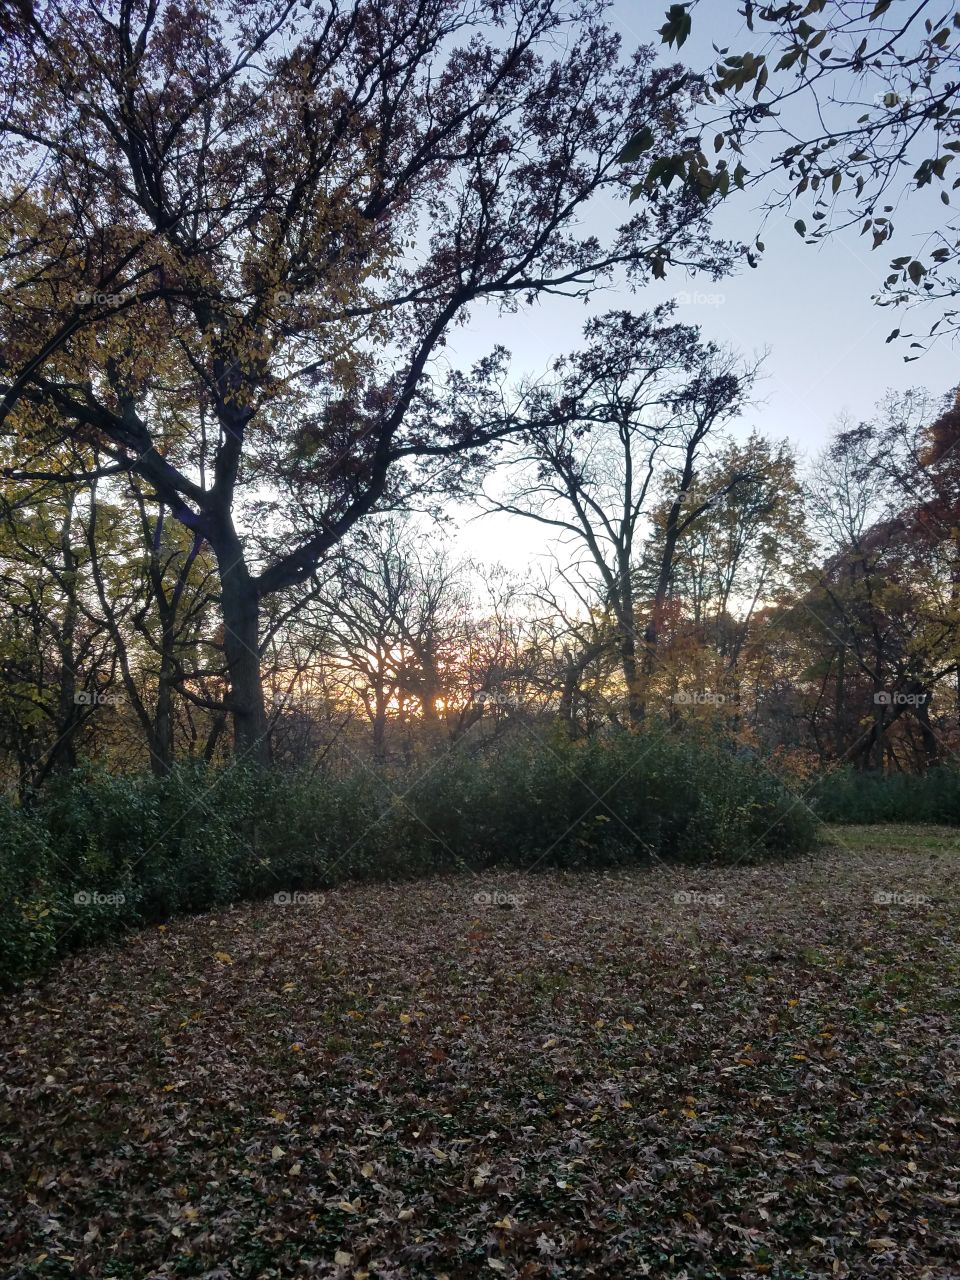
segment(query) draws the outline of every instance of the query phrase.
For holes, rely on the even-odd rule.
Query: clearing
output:
[[[399,885],[349,885],[307,903],[247,905],[136,934],[124,947],[74,955],[48,978],[7,997],[0,1027],[0,1191],[8,1216],[0,1228],[0,1274],[45,1277],[518,1277],[891,1277],[960,1277],[958,1170],[958,833],[938,828],[843,828],[814,855],[778,865],[575,874],[460,876]],[[477,894],[508,898],[507,905],[478,905]]]

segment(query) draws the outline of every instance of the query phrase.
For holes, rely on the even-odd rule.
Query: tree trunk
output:
[[[642,723],[645,713],[645,704],[642,691],[636,652],[636,643],[633,626],[624,627],[621,642],[621,665],[627,692],[627,717],[630,727],[637,727]]]
[[[620,630],[620,653],[622,670],[627,692],[627,720],[631,728],[635,729],[642,723],[645,713],[645,701],[637,658],[636,625],[633,590],[628,559],[624,558],[620,565],[620,585],[618,619]]]
[[[930,690],[918,690],[924,700],[917,704],[916,717],[919,724],[926,760],[927,767],[937,766],[940,762],[940,745],[939,740],[931,725],[929,712]]]
[[[224,646],[230,691],[229,704],[234,730],[234,752],[237,762],[267,766],[270,761],[268,727],[263,689],[259,647],[259,604],[258,593],[244,561],[240,542],[231,529],[229,536],[218,538],[213,544],[219,567],[224,633]]]
[[[382,686],[378,685],[374,693],[374,714],[372,724],[374,757],[379,763],[383,763],[386,758],[385,740],[387,701],[386,694]]]
[[[644,674],[648,683],[655,673],[660,635],[667,597],[673,572],[673,566],[680,529],[679,524],[683,502],[682,496],[688,488],[692,477],[693,456],[688,448],[688,456],[681,482],[680,493],[672,504],[667,521],[657,581],[648,622],[644,632]]]
[[[48,771],[54,773],[69,772],[76,768],[77,760],[74,739],[81,719],[78,715],[75,662],[75,637],[78,614],[77,591],[77,562],[71,544],[73,513],[71,501],[60,529],[62,576],[65,598],[59,648],[61,664],[57,726],[58,737],[51,751]]]
[[[161,658],[157,697],[149,743],[151,770],[156,777],[166,776],[172,769],[174,754],[171,680],[173,663],[169,663],[166,651],[166,636],[164,636],[164,651]]]
[[[571,657],[563,672],[559,713],[560,722],[564,725],[568,737],[574,740],[577,736],[576,707],[576,702],[580,681],[580,669]]]

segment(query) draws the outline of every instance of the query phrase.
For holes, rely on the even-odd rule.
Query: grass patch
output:
[[[946,826],[914,824],[889,824],[879,829],[873,825],[858,824],[844,825],[835,824],[824,829],[826,842],[851,849],[876,849],[878,845],[891,852],[898,850],[924,850],[954,854],[960,853],[960,830]]]

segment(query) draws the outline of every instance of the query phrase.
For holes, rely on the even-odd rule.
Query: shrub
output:
[[[457,746],[412,777],[362,769],[344,779],[230,767],[217,771],[191,763],[163,778],[113,776],[86,767],[54,781],[28,812],[6,803],[0,811],[0,886],[3,892],[0,975],[10,979],[40,968],[60,952],[183,912],[199,912],[284,890],[321,890],[348,879],[391,878],[500,864],[522,867],[603,867],[666,859],[737,859],[796,852],[813,844],[815,823],[762,766],[723,750],[654,731],[579,744],[554,737],[518,739],[488,754],[468,756]]]
[[[58,932],[57,906],[62,894],[60,884],[51,872],[52,858],[43,830],[6,798],[0,797],[0,980],[18,978],[44,966],[56,955]]]
[[[960,770],[941,765],[922,774],[885,774],[858,772],[851,769],[838,770],[825,775],[818,780],[811,794],[811,802],[819,815],[827,822],[864,824],[888,822],[960,824]]]

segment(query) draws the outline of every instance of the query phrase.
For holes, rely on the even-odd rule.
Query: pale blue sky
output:
[[[773,438],[787,437],[808,457],[822,447],[838,414],[866,418],[885,391],[923,385],[940,394],[960,382],[956,347],[945,339],[915,363],[904,363],[906,342],[886,344],[885,338],[898,323],[910,327],[893,309],[876,307],[870,300],[895,252],[918,251],[921,231],[936,225],[938,192],[914,196],[896,213],[897,240],[873,252],[855,229],[839,233],[817,246],[805,245],[792,226],[804,209],[772,213],[762,231],[766,252],[759,268],[715,283],[674,273],[667,280],[633,294],[625,290],[598,294],[589,311],[625,306],[641,310],[683,291],[695,295],[720,295],[721,302],[682,305],[677,318],[700,325],[705,336],[750,354],[768,350],[757,403],[740,422],[735,434],[745,435],[755,428]],[[511,318],[479,312],[468,328],[455,334],[452,346],[459,358],[473,358],[499,341],[512,350],[516,372],[541,373],[555,356],[577,345],[586,311],[582,303],[548,297],[539,306]],[[546,545],[545,531],[529,521],[493,516],[466,526],[456,541],[461,552],[521,569]],[[694,36],[682,49],[681,59],[700,69],[711,60],[711,40],[738,48],[751,46],[736,12],[740,0],[711,0],[697,11]],[[615,0],[611,13],[629,51],[644,40],[654,42],[667,5],[659,0]],[[752,241],[760,227],[759,195],[749,192],[732,196],[717,213],[714,224],[717,234]],[[592,212],[598,222],[613,226],[627,211],[610,199]],[[921,333],[933,318],[914,313]]]

